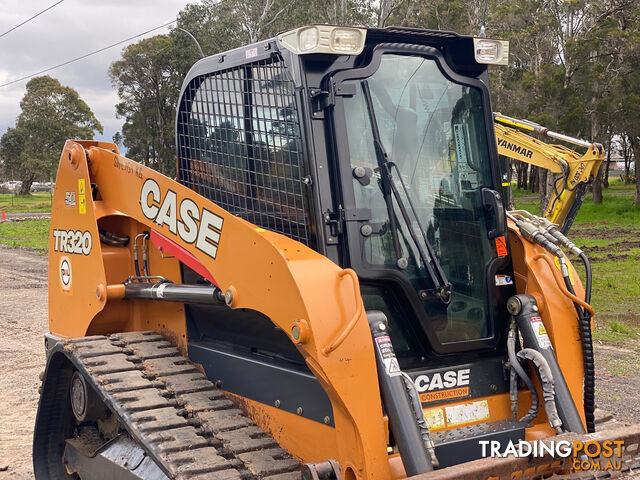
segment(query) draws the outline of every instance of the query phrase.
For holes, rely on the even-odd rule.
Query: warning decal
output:
[[[443,408],[433,408],[429,409],[423,410],[423,415],[428,427],[430,431],[435,431],[440,430],[446,427]]]
[[[86,214],[86,194],[85,179],[78,179],[78,204],[79,214]]]
[[[401,371],[399,367],[399,365],[396,358],[392,358],[388,359],[383,360],[385,364],[385,368],[390,375],[396,373],[400,373]]]
[[[500,236],[495,238],[496,251],[498,256],[500,257],[507,256],[508,254],[506,243],[506,239],[504,236]]]
[[[542,320],[539,316],[535,316],[530,319],[533,331],[536,337],[539,344],[540,348],[545,349],[553,348]]]
[[[509,275],[495,275],[495,285],[498,286],[513,285],[513,278]]]
[[[394,353],[390,337],[385,335],[375,338],[376,345],[381,355],[386,373],[390,376],[397,376],[402,374],[396,357]]]

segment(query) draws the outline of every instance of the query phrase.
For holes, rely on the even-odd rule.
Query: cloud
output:
[[[103,1],[67,0],[0,39],[0,84],[25,76],[101,48],[173,20],[188,2],[184,0],[113,0]],[[87,103],[106,130],[104,134],[95,138],[108,141],[121,126],[124,120],[115,118],[115,104],[118,100],[117,95],[110,83],[108,69],[111,63],[120,57],[124,44],[47,73],[65,85],[74,88]],[[52,4],[54,0],[0,0],[0,34]],[[13,125],[20,111],[19,103],[24,94],[26,81],[0,88],[0,136]],[[167,32],[167,27],[146,35],[146,37]]]

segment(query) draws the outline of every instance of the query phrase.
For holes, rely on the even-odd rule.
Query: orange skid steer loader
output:
[[[181,91],[176,120],[177,180],[171,179],[120,155],[114,143],[67,140],[59,165],[52,211],[49,262],[50,333],[45,336],[47,359],[34,435],[34,466],[36,479],[304,479],[510,478],[515,471],[522,478],[572,470],[571,459],[592,458],[576,450],[571,458],[548,453],[541,457],[484,458],[527,440],[638,441],[639,429],[594,433],[594,368],[591,342],[590,269],[586,256],[550,223],[524,212],[506,212],[498,191],[500,183],[486,65],[506,63],[507,42],[405,28],[367,29],[321,25],[295,29],[265,41],[200,60],[187,75]],[[563,250],[582,260],[587,271],[585,289]],[[631,459],[625,446],[617,457]]]

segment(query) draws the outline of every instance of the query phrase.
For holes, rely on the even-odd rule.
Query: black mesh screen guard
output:
[[[309,245],[309,208],[303,178],[306,174],[294,86],[281,59],[275,56],[268,59],[197,77],[191,80],[184,92],[177,121],[178,143],[178,177],[180,182],[214,202],[222,208],[259,226],[288,236]]]

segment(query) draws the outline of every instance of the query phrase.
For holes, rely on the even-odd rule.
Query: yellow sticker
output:
[[[85,179],[78,179],[78,208],[79,214],[86,214],[86,207],[85,184]]]
[[[541,323],[540,322],[539,329],[539,335],[546,335],[547,333],[547,332],[543,324]]]
[[[562,271],[560,263],[558,257],[554,256],[554,262],[558,270]],[[575,285],[574,278],[573,280],[572,270],[570,269],[568,269],[569,273],[569,278],[572,285]]]
[[[445,408],[446,418],[447,425],[450,427],[460,425],[468,424],[489,419],[490,415],[488,401],[485,400],[457,405]]]
[[[423,411],[424,418],[430,431],[434,431],[442,429],[446,427],[443,410],[442,408],[431,408]]]
[[[84,194],[78,196],[78,204],[79,214],[86,214],[86,198]]]
[[[526,124],[521,123],[513,120],[501,117],[496,115],[494,119],[501,123],[503,123],[509,125],[514,126],[531,131],[534,131],[534,128]]]

